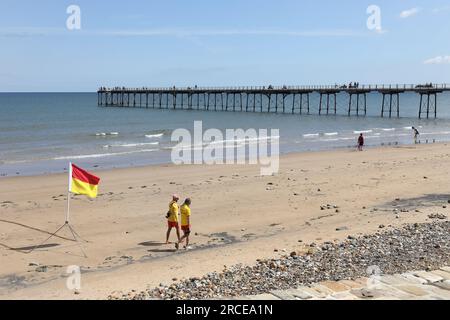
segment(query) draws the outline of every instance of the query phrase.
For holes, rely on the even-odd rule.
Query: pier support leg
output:
[[[227,91],[226,96],[226,102],[225,111],[228,111],[229,101],[229,94]]]
[[[275,100],[275,113],[279,112],[278,111],[278,98],[279,94],[277,92]]]
[[[294,92],[293,97],[292,102],[293,100],[292,107],[292,114],[295,114],[295,101],[296,95]]]
[[[349,93],[349,99],[348,112],[348,116],[351,116],[352,104],[352,100],[353,96],[352,98],[353,94],[351,93]]]
[[[329,115],[330,107],[330,94],[327,94],[327,115]]]
[[[322,113],[322,107],[323,93],[320,93],[319,106],[319,115],[323,114]]]
[[[357,116],[359,116],[359,106],[360,94],[359,93],[355,96],[357,96]]]
[[[249,106],[249,93],[246,93],[246,112],[248,112]]]

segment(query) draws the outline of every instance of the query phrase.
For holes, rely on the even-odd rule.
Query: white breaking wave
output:
[[[113,153],[97,154],[86,155],[68,156],[52,158],[51,160],[62,160],[79,159],[100,158],[112,156],[117,156],[131,154],[149,152],[155,152],[159,150],[160,149],[144,149],[146,150],[141,150],[126,152]]]
[[[326,133],[323,135],[328,136],[336,136],[340,134],[338,132],[334,132],[332,133]]]
[[[164,136],[164,133],[159,133],[161,134],[146,135],[144,136],[147,138],[160,138]]]
[[[223,144],[234,143],[246,143],[263,141],[265,140],[280,139],[280,136],[276,136],[272,137],[268,136],[267,137],[249,138],[245,139],[227,140],[222,140],[210,142],[206,142],[205,145]]]
[[[102,132],[100,133],[96,133],[95,136],[103,136],[101,137],[108,136],[118,136],[119,134],[119,132],[112,132],[108,133]]]
[[[317,133],[313,133],[315,134],[305,134],[302,136],[306,138],[311,137],[317,137],[321,134]]]
[[[353,131],[354,134],[360,134],[364,133],[363,134],[371,133],[374,131],[372,130],[363,130],[361,131]]]
[[[394,128],[385,128],[381,130],[387,132],[393,131],[396,131],[396,129]]]
[[[450,131],[444,131],[440,132],[433,132],[425,133],[421,133],[421,135],[449,135],[450,133]]]
[[[125,147],[123,148],[130,147],[137,147],[144,146],[155,145],[159,145],[159,142],[153,142],[149,143],[140,143],[128,144],[124,144],[112,145],[108,147]]]
[[[325,139],[320,139],[319,141],[325,142],[340,141],[355,140],[355,138],[353,137],[349,138],[351,137],[347,137],[345,138],[341,138]]]

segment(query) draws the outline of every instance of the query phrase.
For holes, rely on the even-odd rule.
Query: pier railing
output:
[[[102,87],[97,90],[100,92],[109,92],[126,91],[130,92],[163,91],[238,91],[255,91],[272,90],[276,91],[289,90],[310,90],[314,91],[321,90],[352,90],[350,89],[359,90],[369,90],[373,91],[382,90],[400,90],[411,91],[423,89],[429,89],[450,91],[450,84],[366,84],[354,85],[346,84],[342,85],[336,84],[334,85],[313,85],[291,86],[233,86],[235,87],[229,86],[211,87],[207,86],[179,87],[137,87],[133,88],[129,87],[115,87],[111,88],[107,87]]]

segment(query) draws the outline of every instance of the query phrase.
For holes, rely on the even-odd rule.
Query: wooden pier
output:
[[[367,116],[367,94],[378,93],[382,95],[382,101],[380,113],[381,117],[400,117],[400,96],[405,93],[414,93],[420,95],[420,103],[418,107],[418,118],[437,118],[438,95],[450,91],[450,84],[428,85],[364,85],[356,87],[337,86],[259,87],[224,87],[209,88],[205,87],[181,88],[126,88],[122,87],[110,88],[101,87],[98,91],[98,105],[110,107],[145,108],[183,110],[226,111],[306,114],[311,114],[312,106],[310,100],[311,94],[315,93],[319,95],[318,115],[324,115],[337,114],[337,97],[339,93],[345,93],[348,98],[347,111],[348,116]],[[288,106],[287,100],[288,96],[290,101]]]

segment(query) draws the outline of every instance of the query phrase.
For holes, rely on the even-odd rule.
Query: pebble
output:
[[[48,267],[46,266],[40,266],[36,268],[35,271],[37,272],[44,273],[48,271]]]
[[[349,236],[346,240],[339,242],[327,242],[320,245],[311,246],[306,254],[293,252],[289,255],[274,259],[260,259],[252,266],[237,265],[225,268],[223,272],[212,272],[203,277],[180,281],[169,286],[161,285],[157,288],[149,288],[143,292],[124,295],[111,294],[108,299],[144,300],[151,299],[176,300],[201,300],[263,294],[275,290],[285,290],[302,286],[306,286],[324,281],[336,281],[344,279],[354,279],[367,276],[367,266],[375,265],[379,267],[383,274],[393,274],[402,273],[413,270],[435,270],[447,264],[450,259],[450,222],[440,220],[429,223],[407,225],[398,229],[386,229],[376,234],[357,236]],[[369,297],[372,292],[365,292]]]
[[[428,217],[431,219],[436,219],[443,220],[447,219],[447,216],[443,214],[436,213],[434,214],[430,214]]]

